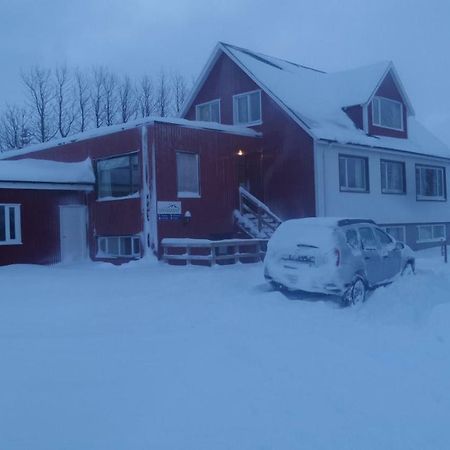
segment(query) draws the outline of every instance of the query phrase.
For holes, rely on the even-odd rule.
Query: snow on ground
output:
[[[374,292],[362,307],[344,309],[323,297],[300,298],[271,291],[263,280],[261,264],[208,268],[195,267],[183,268],[142,261],[119,267],[92,263],[76,266],[12,266],[0,268],[2,283],[0,302],[0,449],[11,450],[202,449],[401,449],[450,449],[450,269],[433,256],[418,260],[418,273]]]

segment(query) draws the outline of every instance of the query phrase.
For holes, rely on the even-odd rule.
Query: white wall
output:
[[[437,158],[429,158],[392,151],[373,149],[364,149],[357,147],[337,144],[315,143],[316,208],[318,216],[371,218],[381,224],[396,223],[417,223],[450,222],[450,199],[444,202],[436,201],[416,201],[415,164],[428,164],[446,167],[447,199],[449,193],[450,163]],[[339,192],[339,171],[338,158],[339,154],[343,154],[367,157],[369,161],[369,171],[370,193]],[[387,159],[405,162],[406,178],[406,195],[381,194],[381,186],[380,159]]]

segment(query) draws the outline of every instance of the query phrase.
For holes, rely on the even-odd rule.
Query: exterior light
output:
[[[244,156],[244,151],[241,149],[239,149],[237,153],[238,156]]]
[[[183,223],[186,225],[190,223],[192,216],[191,212],[190,211],[186,211],[183,216]]]

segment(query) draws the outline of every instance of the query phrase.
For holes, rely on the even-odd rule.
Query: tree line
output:
[[[38,66],[34,66],[20,74],[25,95],[23,104],[7,104],[0,113],[0,150],[8,150],[19,149],[33,143],[39,143],[100,127],[123,123],[133,119],[155,115],[163,117],[168,116],[178,116],[188,93],[188,84],[183,74],[161,70],[157,76],[144,75],[140,78],[132,78],[128,75],[119,76],[106,67],[95,67],[88,70],[71,69],[66,66],[59,66],[52,69]]]

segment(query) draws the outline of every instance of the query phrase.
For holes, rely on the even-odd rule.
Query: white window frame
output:
[[[0,242],[0,246],[5,245],[22,245],[21,222],[21,204],[14,204],[0,203],[0,207],[5,207],[5,240]],[[11,240],[11,235],[9,215],[9,210],[14,209],[15,238]]]
[[[233,123],[236,125],[258,125],[262,124],[262,103],[261,98],[262,100],[261,90],[254,90],[234,95],[233,96]],[[247,104],[249,115],[251,117],[250,110],[250,95],[258,92],[259,96],[259,101],[260,117],[257,121],[238,122],[238,111],[237,107],[238,103],[238,99],[242,97],[247,97]]]
[[[399,131],[404,131],[404,117],[403,119],[404,112],[403,103],[399,101],[392,99],[380,96],[375,96],[372,101],[372,124],[378,127],[388,129]],[[381,101],[389,102],[400,105],[400,116],[401,126],[400,128],[388,126],[382,124],[381,113]],[[378,117],[375,117],[375,102],[379,103],[378,104]]]
[[[368,158],[355,155],[347,155],[339,154],[338,157],[338,171],[339,187],[341,192],[370,193],[369,167],[369,162]],[[365,177],[365,184],[366,184],[365,188],[356,188],[348,187],[349,184],[348,179],[348,174],[347,161],[350,159],[358,159],[364,161]],[[341,186],[340,161],[341,159],[345,159],[345,186]]]
[[[416,199],[422,201],[446,201],[446,171],[445,167],[441,166],[435,166],[423,164],[416,164],[415,168],[416,190]],[[421,194],[421,175],[417,176],[417,171],[423,169],[427,169],[427,170],[431,169],[437,171],[442,171],[442,188],[443,196],[436,195],[438,196],[429,196]]]
[[[176,151],[176,172],[177,194],[177,198],[201,198],[201,191],[200,168],[200,162],[198,153],[180,150]],[[197,192],[179,191],[178,168],[178,154],[187,154],[195,156],[197,165]]]
[[[218,103],[219,119],[217,123],[221,123],[221,102],[220,97],[219,99],[215,99],[210,101],[198,104],[195,106],[196,116],[196,120],[198,121],[202,120],[200,118],[199,109],[202,107],[208,106],[209,107],[210,115],[211,118],[211,109],[212,105]],[[214,121],[210,120],[211,122],[215,123]]]
[[[401,225],[394,225],[392,226],[385,226],[383,227],[384,231],[397,240],[390,232],[389,230],[395,229],[400,230],[401,230],[402,239],[398,242],[402,242],[405,243],[406,241],[406,227]]]
[[[424,243],[441,242],[443,238],[445,240],[447,239],[446,224],[420,224],[422,225],[417,225],[417,243]],[[433,237],[426,239],[421,239],[420,236],[420,228],[424,228],[422,227],[432,227],[431,233]],[[434,236],[436,227],[443,227],[444,232],[443,235],[445,237],[436,237]]]
[[[384,194],[406,194],[406,169],[404,161],[389,160],[385,159],[380,159],[380,174],[381,192]],[[401,165],[402,169],[402,189],[400,190],[395,189],[391,189],[387,187],[383,187],[382,180],[383,163],[386,165],[384,166],[385,172],[385,180],[388,185],[388,175],[387,164],[394,164]]]
[[[141,256],[141,252],[140,235],[123,235],[121,236],[97,236],[97,252],[96,257],[101,258],[109,259],[122,258],[138,258]],[[121,239],[125,238],[131,238],[131,254],[127,254],[122,251]],[[109,252],[109,245],[110,239],[118,239],[118,247],[119,251],[118,254],[113,254]],[[139,251],[135,251],[134,248],[135,241],[139,241],[138,250]],[[104,241],[106,250],[104,251],[101,250],[101,242]]]

